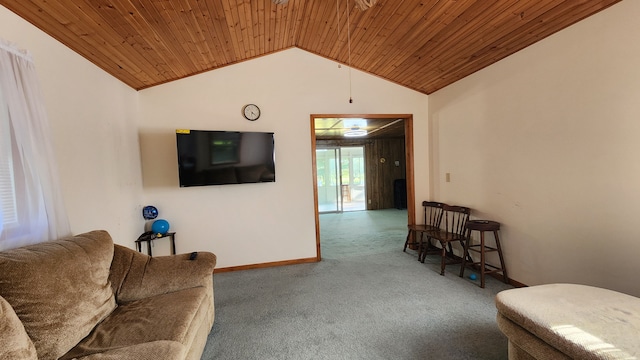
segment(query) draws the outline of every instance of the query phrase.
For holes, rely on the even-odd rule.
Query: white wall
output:
[[[141,91],[139,95],[141,116],[140,135],[145,203],[157,205],[161,217],[166,218],[176,232],[178,252],[208,250],[218,254],[218,268],[316,257],[311,150],[310,114],[332,114],[407,113],[414,114],[416,189],[417,199],[428,198],[428,161],[427,96],[358,71],[352,70],[353,103],[349,104],[348,69],[330,61],[298,49],[292,49]],[[191,129],[275,132],[276,158],[276,183],[266,183],[182,188],[178,187],[175,129]],[[262,117],[254,123],[243,119],[240,108],[247,103],[254,103],[261,107]]]
[[[138,139],[136,130],[137,116],[137,92],[125,85],[5,8],[0,5],[0,37],[15,43],[32,53],[38,73],[52,129],[54,146],[59,167],[63,194],[73,234],[95,229],[107,229],[118,243],[133,247],[133,242],[142,230],[143,222],[140,211],[141,181]]]
[[[470,206],[478,217],[495,219],[502,223],[502,244],[511,278],[529,285],[557,282],[585,283],[640,295],[640,282],[636,280],[637,256],[640,252],[640,231],[636,206],[640,201],[640,144],[638,137],[640,130],[640,43],[636,37],[640,32],[640,2],[626,0],[436,93],[429,97],[430,125],[432,129],[432,188],[435,199]],[[445,182],[445,173],[451,173],[451,182]]]

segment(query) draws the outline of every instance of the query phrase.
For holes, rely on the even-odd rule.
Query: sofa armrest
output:
[[[29,359],[37,360],[37,355],[35,347],[32,341],[26,332],[24,326],[11,306],[5,299],[0,296],[0,359]]]
[[[149,256],[119,245],[114,245],[114,256],[110,271],[110,281],[118,304],[137,300],[148,297],[194,287],[201,286],[208,288],[213,292],[213,273],[216,262],[216,256],[209,252],[198,252],[194,259],[190,259],[192,254],[185,254],[155,257]]]

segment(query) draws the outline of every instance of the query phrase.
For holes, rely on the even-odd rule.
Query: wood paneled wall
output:
[[[368,210],[394,208],[394,181],[397,179],[406,179],[405,143],[403,139],[380,139],[371,142],[365,146],[365,157],[367,181],[367,190]]]
[[[397,179],[406,179],[406,171],[405,142],[403,138],[389,138],[391,139],[335,140],[317,140],[316,147],[331,146],[365,146],[365,162],[367,203],[367,210],[372,210],[394,208],[394,181]]]

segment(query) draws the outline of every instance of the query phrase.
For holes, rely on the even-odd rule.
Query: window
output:
[[[48,121],[38,84],[34,65],[30,55],[0,38],[0,250],[8,249],[59,238],[70,234],[69,224],[59,188]]]

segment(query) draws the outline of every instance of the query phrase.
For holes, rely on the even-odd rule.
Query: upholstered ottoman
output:
[[[601,288],[572,284],[550,284],[502,291],[496,296],[497,320],[499,327],[509,340],[509,359],[640,359],[640,299],[629,295]]]

